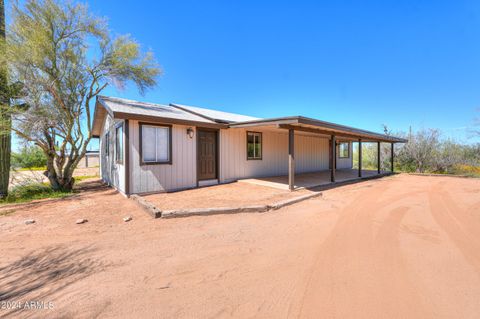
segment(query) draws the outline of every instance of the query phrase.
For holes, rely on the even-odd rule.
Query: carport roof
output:
[[[366,142],[371,142],[375,141],[399,143],[404,143],[408,140],[401,138],[389,135],[377,133],[365,130],[328,122],[301,116],[290,116],[288,117],[284,117],[256,120],[230,124],[229,127],[234,128],[245,128],[263,126],[269,126],[273,125],[285,129],[291,129],[326,135],[334,135],[348,139],[361,139]]]

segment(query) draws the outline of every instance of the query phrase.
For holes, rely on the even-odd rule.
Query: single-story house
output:
[[[163,105],[147,103],[112,97],[99,96],[96,101],[92,130],[93,136],[100,138],[100,164],[101,178],[107,183],[126,195],[173,191],[251,178],[288,175],[289,189],[295,189],[295,174],[330,170],[331,181],[335,182],[335,170],[352,168],[352,142],[384,142],[393,144],[407,142],[403,139],[300,116],[293,116],[263,119],[203,108],[176,104]]]
[[[80,162],[79,162],[77,167],[80,168],[98,167],[100,165],[99,156],[99,151],[87,151],[85,155]]]

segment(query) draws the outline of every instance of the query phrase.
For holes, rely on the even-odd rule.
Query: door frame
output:
[[[202,181],[207,180],[211,180],[209,179],[199,179],[199,168],[200,164],[199,155],[199,131],[205,131],[214,132],[215,134],[216,153],[215,160],[215,177],[212,179],[219,179],[219,149],[220,151],[219,144],[219,129],[208,128],[202,127],[196,127],[196,173],[197,187],[199,187],[199,182]]]

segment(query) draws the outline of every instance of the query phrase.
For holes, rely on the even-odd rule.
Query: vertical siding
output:
[[[196,186],[196,133],[194,138],[189,138],[186,131],[189,126],[177,125],[172,125],[172,164],[140,165],[140,129],[138,121],[130,120],[130,129],[130,175],[130,188],[132,193],[141,193],[169,191],[188,188]]]
[[[353,146],[351,142],[349,142],[349,157],[347,158],[339,158],[338,149],[337,147],[337,169],[351,169],[353,166],[353,154],[352,156],[353,150]]]
[[[114,187],[123,192],[125,191],[125,173],[124,165],[116,163],[115,158],[115,124],[123,121],[119,120],[115,120],[109,115],[107,115],[104,122],[101,136],[99,145],[100,149],[100,167],[101,177],[104,182]],[[109,154],[104,154],[105,150],[105,143],[109,143]],[[108,131],[109,133],[109,139],[108,142],[105,138]],[[125,143],[125,136],[122,141]],[[124,151],[126,146],[124,145]],[[123,131],[125,132],[125,128]]]
[[[197,186],[196,131],[193,140],[187,136],[186,131],[189,126],[179,125],[172,125],[172,164],[140,165],[140,140],[139,121],[129,120],[130,144],[130,193],[145,193],[178,190]],[[263,160],[247,160],[246,147],[246,129],[234,129],[220,130],[219,139],[219,178],[221,183],[244,178],[274,176],[288,174],[288,132],[281,130],[276,131],[256,128],[254,131],[262,132],[263,142]],[[329,139],[322,137],[296,134],[295,141],[296,173],[302,173],[325,170],[329,168]],[[115,123],[111,117],[107,116],[100,140],[101,172],[103,180],[123,191],[125,179],[123,165],[115,164]],[[339,168],[352,168],[352,152],[350,152],[350,158],[344,159],[337,158],[337,166]],[[105,131],[110,130],[110,152],[109,156],[104,156]]]
[[[288,132],[280,130],[276,131],[257,128],[251,131],[262,132],[263,142],[263,156],[262,160],[247,160],[246,149],[246,129],[234,129],[222,130],[220,133],[220,182],[226,182],[243,178],[272,176],[288,174]],[[295,159],[296,173],[304,173],[329,169],[329,140],[323,137],[297,134],[295,137]],[[342,161],[341,166],[347,165]]]

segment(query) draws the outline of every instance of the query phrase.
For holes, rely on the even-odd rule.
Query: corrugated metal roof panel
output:
[[[113,112],[116,113],[121,113],[142,115],[165,118],[170,118],[179,120],[209,123],[214,123],[213,121],[205,118],[172,106],[137,101],[114,97],[99,96],[98,101]]]
[[[215,110],[198,107],[178,104],[170,104],[170,105],[179,109],[184,110],[203,117],[214,121],[219,122],[233,123],[246,121],[259,120],[260,118],[232,113]]]

